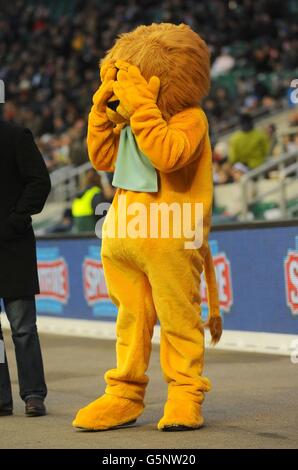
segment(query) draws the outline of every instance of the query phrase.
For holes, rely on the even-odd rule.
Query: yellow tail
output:
[[[204,270],[207,289],[208,300],[209,314],[208,320],[205,326],[209,328],[211,335],[212,339],[211,343],[215,345],[220,340],[222,333],[222,319],[220,314],[219,301],[216,279],[214,266],[212,257],[209,245],[208,247],[204,262]]]

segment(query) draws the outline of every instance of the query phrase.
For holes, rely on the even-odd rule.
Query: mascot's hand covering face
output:
[[[210,382],[202,373],[204,354],[204,326],[200,316],[200,289],[201,275],[204,270],[209,302],[209,326],[213,342],[217,343],[221,334],[221,322],[214,270],[208,242],[212,203],[212,167],[207,118],[198,104],[209,88],[209,56],[206,43],[186,25],[154,24],[139,27],[132,32],[122,35],[102,61],[101,70],[102,84],[94,96],[88,127],[88,147],[90,159],[97,170],[114,171],[113,185],[118,188],[103,228],[102,260],[110,297],[118,308],[117,331],[117,367],[107,372],[105,376],[107,387],[104,395],[79,411],[73,423],[75,427],[94,430],[104,430],[134,422],[143,411],[145,390],[148,380],[146,373],[150,356],[153,329],[158,317],[161,328],[160,350],[163,373],[168,384],[168,397],[163,416],[158,425],[161,430],[177,430],[202,427],[203,421],[201,406],[205,394],[210,388]]]

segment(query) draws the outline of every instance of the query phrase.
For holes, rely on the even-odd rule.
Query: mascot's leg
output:
[[[107,372],[105,376],[107,384],[106,393],[101,397],[79,411],[73,423],[75,427],[92,430],[104,430],[130,423],[136,420],[144,408],[143,400],[148,379],[145,373],[148,366],[151,350],[151,340],[156,319],[156,314],[152,298],[151,288],[147,278],[136,266],[132,264],[124,257],[113,255],[108,248],[112,242],[106,242],[102,256],[106,280],[111,298],[118,308],[118,315],[116,328],[117,334],[117,367]]]
[[[164,415],[158,425],[158,429],[171,431],[200,428],[203,424],[203,418],[201,414],[201,407],[204,397],[204,393],[210,390],[210,383],[208,379],[202,376],[204,357],[204,333],[203,324],[200,317],[200,298],[199,294],[200,278],[202,270],[202,258],[197,250],[190,250],[182,249],[167,253],[155,253],[155,259],[151,259],[149,267],[149,275],[155,306],[161,326],[161,364],[165,378],[169,385],[168,392],[168,400],[165,406]]]

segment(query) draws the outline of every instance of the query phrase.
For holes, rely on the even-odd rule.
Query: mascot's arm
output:
[[[168,123],[163,119],[160,111],[156,105],[149,107],[141,107],[135,112],[131,118],[131,126],[140,148],[143,152],[151,161],[155,168],[163,172],[169,172],[177,170],[188,164],[200,155],[196,151],[201,142],[205,139],[208,127],[207,120],[202,110],[195,108],[188,109],[174,116]]]
[[[205,139],[208,127],[206,116],[200,108],[190,108],[173,116],[169,122],[165,121],[157,105],[160,83],[158,77],[152,76],[148,83],[137,68],[122,61],[116,61],[116,67],[120,69],[113,87],[114,92],[120,101],[119,111],[121,115],[121,107],[130,117],[130,124],[140,149],[151,161],[155,168],[163,172],[171,172],[183,167],[198,157],[200,153],[196,151],[201,142]]]
[[[102,84],[93,96],[93,105],[89,114],[88,125],[87,142],[89,157],[93,165],[97,170],[108,171],[113,171],[119,142],[120,126],[113,127],[115,126],[108,118],[106,111],[106,103],[113,93],[113,88],[114,80],[117,71],[109,64],[104,68],[101,71]]]
[[[97,170],[108,171],[114,171],[114,164],[117,154],[119,142],[120,126],[114,128],[112,123],[108,120],[107,116],[101,116],[95,111],[93,106],[89,115],[88,126],[87,144],[88,148],[89,157],[93,165]]]

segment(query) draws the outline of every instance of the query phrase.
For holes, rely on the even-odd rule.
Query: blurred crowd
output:
[[[17,0],[6,2],[0,0],[0,78],[6,82],[6,103],[3,108],[4,118],[31,127],[50,171],[66,164],[80,165],[88,160],[85,142],[87,116],[90,106],[92,95],[99,83],[98,62],[118,34],[132,29],[137,25],[163,21],[176,23],[185,22],[201,34],[210,47],[212,63],[211,73],[213,81],[212,92],[203,104],[209,119],[212,133],[216,134],[227,129],[238,122],[239,113],[253,113],[259,109],[278,108],[287,97],[289,82],[286,72],[292,73],[297,67],[298,45],[295,15],[298,11],[297,1],[293,0],[240,0],[210,0],[206,1],[188,0],[126,0],[112,0],[108,2],[97,0],[61,0],[57,2],[49,0]],[[233,178],[231,171],[227,179]]]
[[[216,143],[213,150],[213,176],[215,185],[239,182],[242,176],[249,171],[265,163],[270,158],[277,158],[286,153],[298,151],[298,114],[295,110],[290,116],[289,121],[281,133],[274,123],[270,123],[263,127],[255,126],[254,121],[251,115],[247,113],[243,113],[239,118],[240,129],[231,134],[229,140],[221,140]],[[267,177],[276,177],[275,173],[269,173]]]

